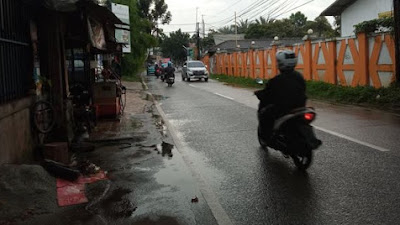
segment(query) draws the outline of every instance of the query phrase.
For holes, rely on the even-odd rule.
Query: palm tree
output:
[[[220,28],[216,31],[222,34],[234,34],[235,32],[234,28],[232,27],[234,26],[227,26]]]
[[[240,33],[246,33],[246,32],[248,29],[251,23],[250,23],[247,18],[246,20],[241,19],[240,21],[236,23],[237,28],[237,32]]]
[[[269,23],[268,19],[267,19],[262,16],[260,16],[259,19],[257,19],[255,20],[256,24],[260,25],[264,25],[268,23]]]

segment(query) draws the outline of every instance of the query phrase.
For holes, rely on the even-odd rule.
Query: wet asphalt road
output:
[[[178,73],[177,81],[171,88],[153,77],[149,77],[148,85],[150,90],[157,98],[180,144],[180,151],[185,155],[184,159],[207,185],[203,190],[213,193],[216,197],[207,201],[221,206],[224,212],[212,210],[217,220],[225,213],[234,224],[400,224],[400,180],[399,130],[399,119],[395,116],[352,107],[336,107],[321,103],[310,103],[316,107],[319,116],[315,124],[318,128],[315,133],[323,142],[323,146],[316,151],[313,164],[306,173],[298,172],[291,160],[272,150],[265,152],[259,148],[256,133],[257,124],[256,113],[257,100],[249,91],[225,86],[215,81],[203,82],[182,82]]]

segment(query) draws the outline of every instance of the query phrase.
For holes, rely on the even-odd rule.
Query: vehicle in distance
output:
[[[194,79],[198,79],[199,80],[203,79],[207,82],[209,77],[209,73],[206,67],[203,63],[202,61],[186,61],[183,66],[182,71],[182,80],[185,81],[185,80],[190,81]]]

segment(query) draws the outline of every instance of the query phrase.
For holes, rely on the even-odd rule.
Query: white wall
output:
[[[393,0],[358,0],[353,4],[343,11],[341,15],[341,35],[342,37],[354,35],[354,29],[353,25],[355,25],[361,22],[378,18],[378,13],[384,12],[388,11],[393,10]]]

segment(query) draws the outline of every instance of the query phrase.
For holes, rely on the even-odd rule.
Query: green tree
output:
[[[321,17],[318,17],[313,21],[312,22],[307,24],[308,28],[309,28],[313,29],[314,33],[315,34],[319,37],[332,37],[336,36],[336,34],[332,27],[324,16],[319,16]]]
[[[307,20],[307,17],[299,11],[294,14],[292,13],[289,18],[289,19],[292,23],[296,29],[303,29],[306,24]]]
[[[280,38],[289,37],[297,37],[298,33],[295,28],[293,23],[288,19],[283,19],[281,20],[276,20],[267,24],[262,24],[264,25],[258,24],[256,23],[251,25],[245,34],[245,38],[272,38],[276,36]]]
[[[236,23],[237,28],[237,32],[240,33],[246,33],[246,32],[248,29],[250,25],[250,23],[247,18],[246,20],[241,19],[240,21]],[[233,27],[234,32],[235,31],[235,27]]]
[[[235,31],[234,26],[226,26],[224,27],[220,28],[216,31],[219,33],[224,34],[235,34]]]
[[[132,75],[137,73],[142,68],[146,58],[147,49],[156,46],[157,42],[155,38],[150,34],[151,30],[151,24],[148,19],[143,17],[139,9],[137,0],[113,0],[114,3],[121,4],[129,6],[130,18],[131,42],[131,53],[125,54],[122,60],[122,65],[123,75]]]
[[[334,30],[336,34],[335,34],[336,36],[340,36],[341,32],[341,16],[334,16],[335,21],[334,22]]]
[[[183,46],[188,47],[189,45],[190,35],[187,33],[182,32],[180,29],[175,32],[171,32],[169,36],[164,36],[164,37],[160,45],[161,51],[163,56],[166,57],[170,58],[176,63],[181,63],[185,61],[186,59],[187,54]]]
[[[262,16],[259,17],[259,18],[255,20],[255,23],[260,25],[264,25],[270,23],[274,21],[273,19],[266,18]]]
[[[140,11],[140,15],[144,18],[147,18],[151,23],[152,24],[151,29],[151,33],[159,35],[162,31],[163,30],[158,27],[159,24],[165,25],[163,24],[167,24],[171,21],[172,17],[170,10],[169,12],[168,10],[168,6],[165,2],[165,0],[137,0],[138,2],[138,6]]]

